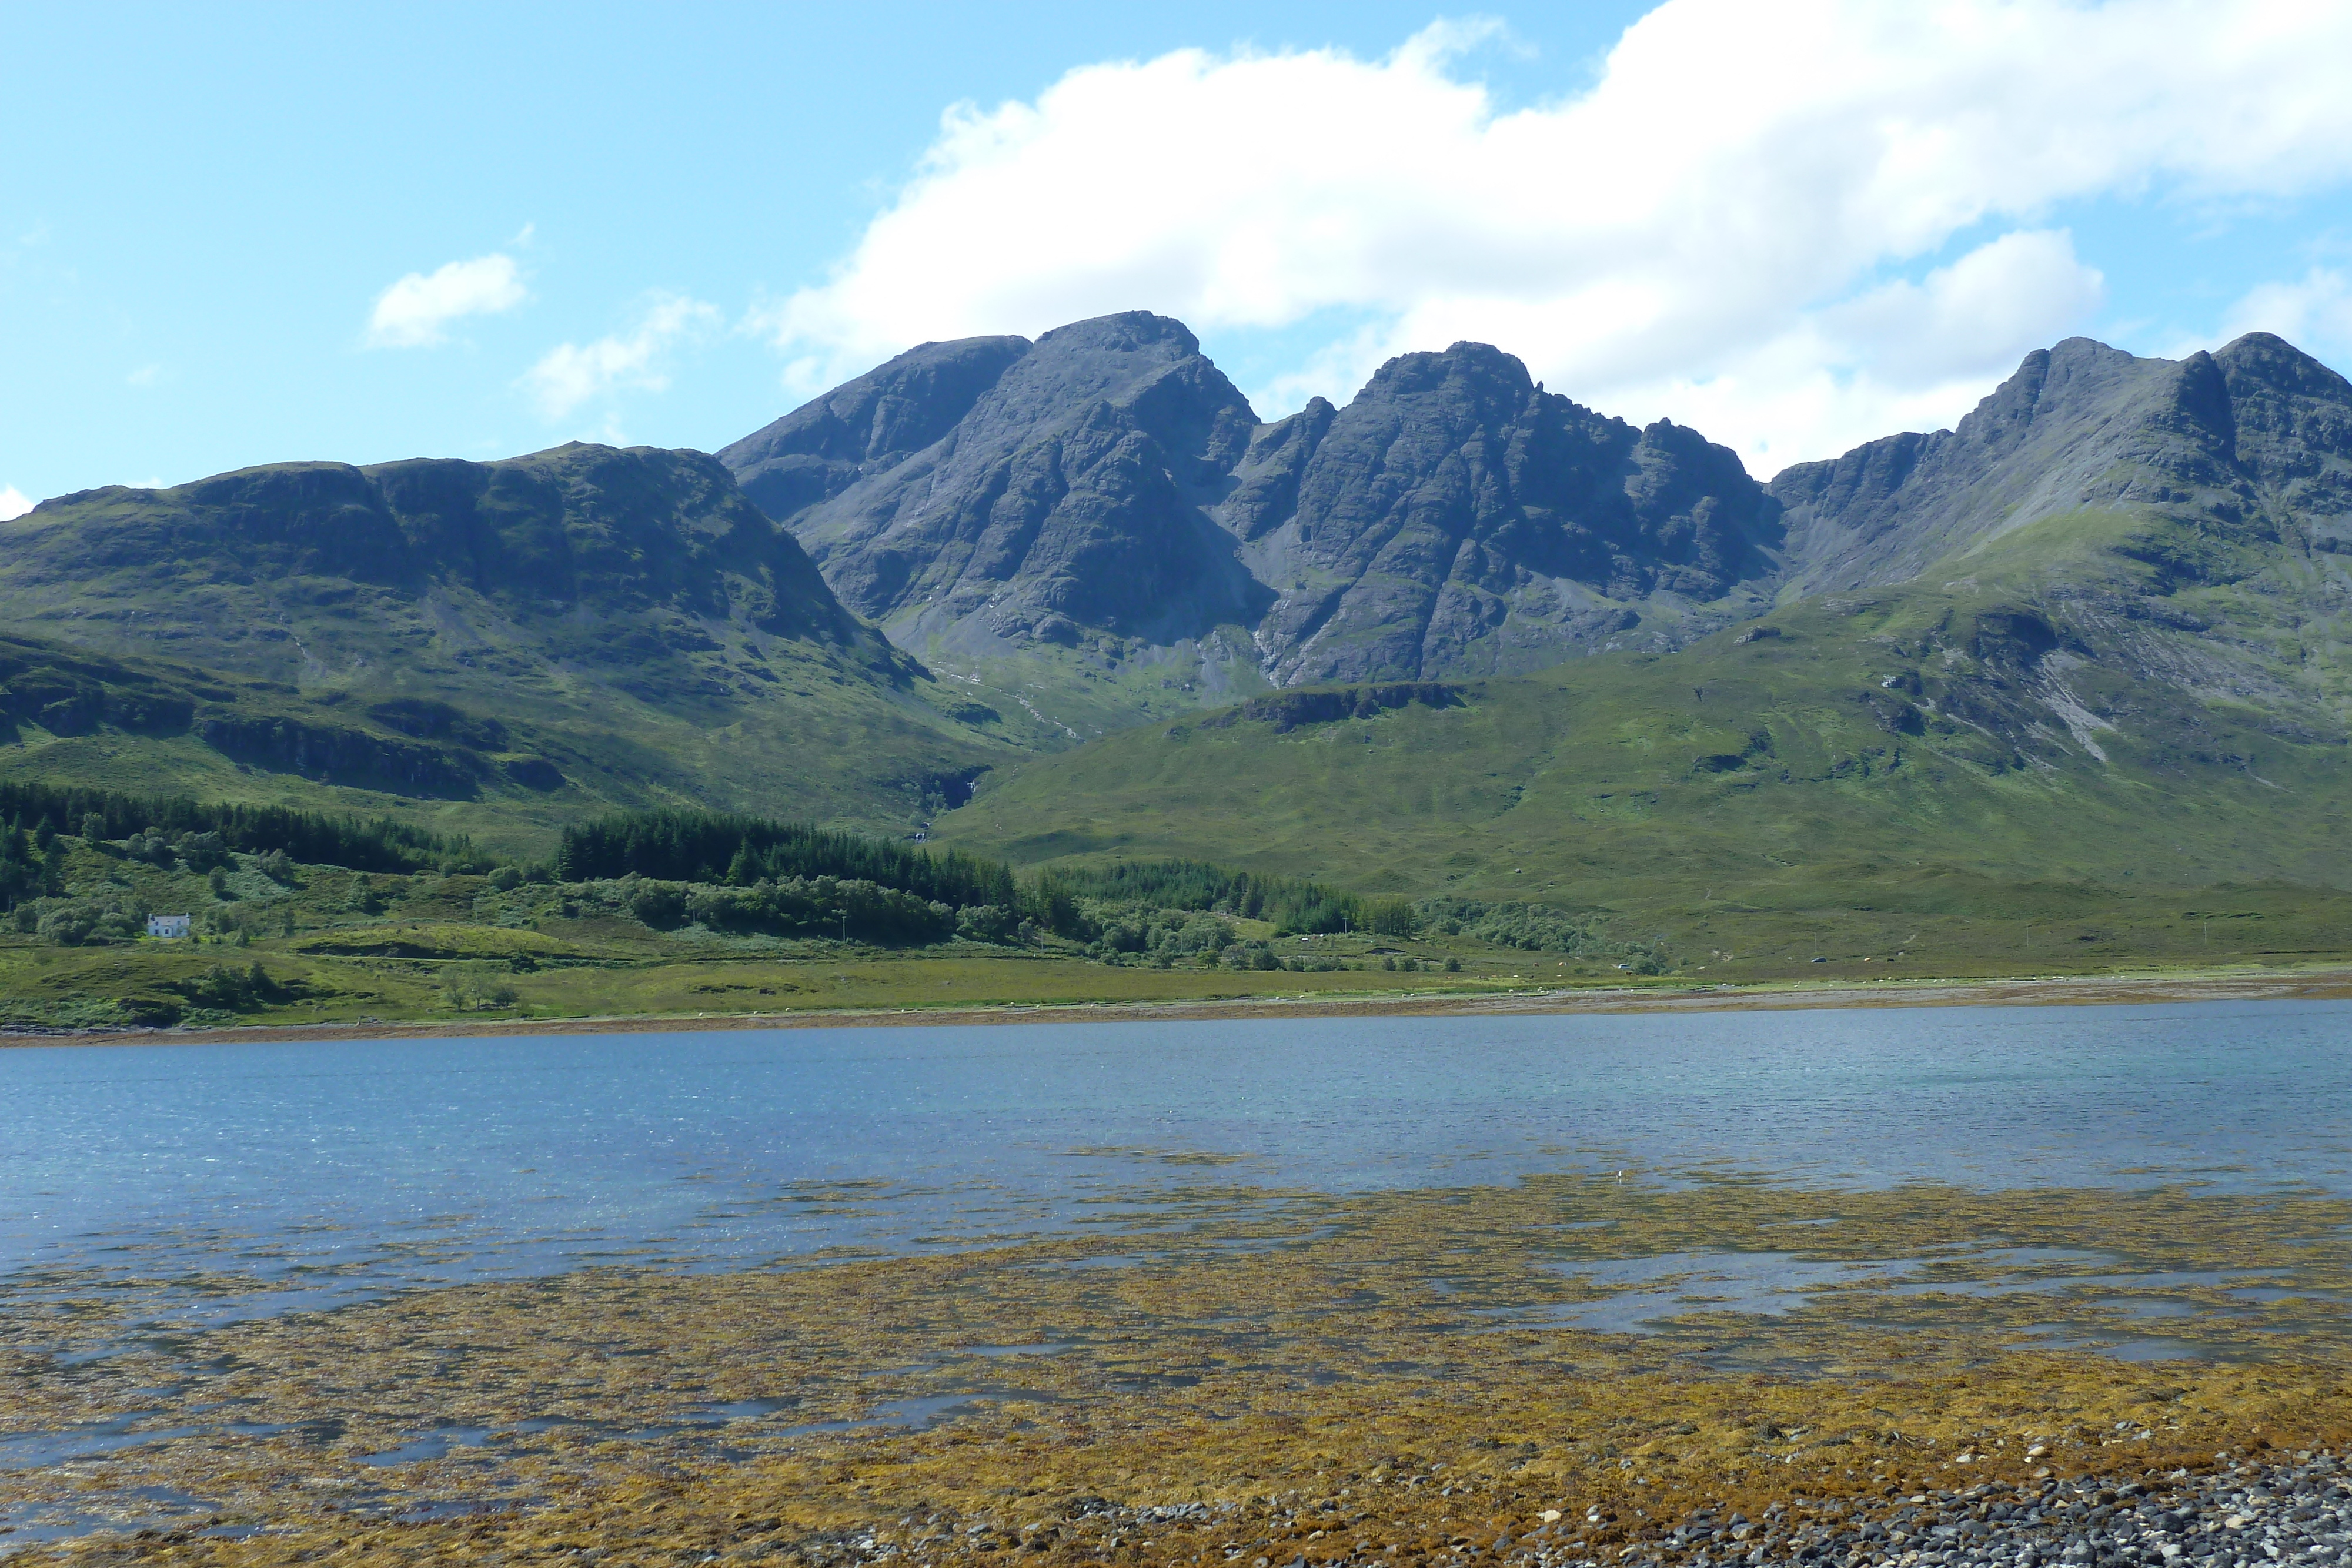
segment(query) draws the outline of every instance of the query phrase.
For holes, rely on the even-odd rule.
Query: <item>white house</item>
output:
[[[186,938],[190,933],[191,915],[150,915],[147,923],[147,932],[150,936],[167,939]]]

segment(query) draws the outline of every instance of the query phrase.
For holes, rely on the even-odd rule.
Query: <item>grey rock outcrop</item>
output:
[[[2352,552],[2352,384],[2266,333],[2178,361],[2141,359],[2082,338],[2035,353],[1952,430],[1893,435],[1758,484],[1732,452],[1665,420],[1641,429],[1544,390],[1512,355],[1475,342],[1391,360],[1342,408],[1318,398],[1291,416],[1264,424],[1179,322],[1133,312],[1072,324],[1037,340],[995,338],[925,345],[812,402],[721,455],[749,491],[802,540],[839,597],[919,655],[1037,655],[1085,685],[1099,723],[1132,722],[1162,700],[1153,692],[1118,719],[1113,680],[1155,664],[1179,706],[1262,687],[1522,674],[1610,647],[1666,651],[1797,596],[1903,583],[1990,540],[2064,513],[2158,513],[2261,551]],[[2098,590],[2116,617],[2151,622],[2187,612],[2137,603],[2111,572]],[[2269,689],[2240,670],[2214,674],[2215,689]]]
[[[1953,430],[1885,436],[1829,461],[1798,465],[1775,476],[1769,490],[1786,509],[1790,583],[1803,592],[1899,582],[1979,543],[2060,514],[2088,508],[2154,507],[2198,514],[2226,526],[2290,529],[2323,550],[2352,547],[2352,383],[2273,335],[2256,333],[2179,361],[2140,358],[2080,337],[2034,353]]]
[[[945,430],[921,451],[859,476],[826,499],[782,515],[845,603],[916,648],[935,634],[963,652],[1028,642],[1074,643],[1082,630],[1166,643],[1255,616],[1265,597],[1237,561],[1233,541],[1204,513],[1255,426],[1247,404],[1181,324],[1139,311],[1076,323],[1026,344],[958,414],[955,410],[977,378],[940,378],[934,402],[894,415],[906,431]],[[918,349],[893,366],[987,363],[1015,339]],[[803,409],[773,428],[814,429],[820,421]],[[847,387],[820,403],[861,405]]]
[[[1031,347],[1027,340],[1016,337],[987,337],[920,345],[798,409],[717,454],[749,497],[773,517],[787,517],[830,498],[869,473],[878,473],[941,439]]]
[[[1343,412],[1318,404],[1266,430],[1253,445],[1223,515],[1265,580],[1286,590],[1256,632],[1276,683],[1515,672],[1541,667],[1664,612],[1674,622],[1773,571],[1779,509],[1730,452],[1665,421],[1641,431],[1538,388],[1518,360],[1486,345],[1459,342],[1444,352],[1405,355],[1386,364]]]
[[[360,467],[331,462],[286,463],[235,471],[162,491],[112,486],[51,498],[5,528],[7,567],[0,594],[30,600],[106,579],[112,597],[168,599],[195,583],[226,591],[323,580],[345,582],[413,602],[443,589],[465,589],[520,614],[626,613],[655,611],[721,619],[739,612],[767,632],[859,648],[875,639],[842,609],[798,543],[745,500],[724,466],[700,452],[572,444],[494,463],[425,458]]]
[[[1264,425],[1181,324],[1140,312],[1076,323],[1037,340],[984,339],[921,346],[722,452],[747,490],[800,538],[842,599],[909,648],[978,653],[1110,638],[1166,647],[1236,628],[1230,646],[1274,685],[1538,669],[1655,619],[1649,636],[1670,643],[1763,606],[1757,584],[1773,570],[1778,507],[1728,451],[1667,423],[1639,430],[1539,389],[1515,358],[1475,343],[1392,361],[1344,411],[1318,398],[1292,417]]]

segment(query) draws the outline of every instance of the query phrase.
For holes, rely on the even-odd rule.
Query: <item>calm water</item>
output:
[[[2294,1184],[2352,1192],[2352,1004],[2268,1002],[2126,1008],[1999,1009],[873,1029],[317,1044],[0,1051],[0,1277],[26,1285],[58,1270],[152,1279],[218,1270],[259,1281],[227,1310],[378,1291],[390,1285],[650,1258],[710,1265],[757,1262],[843,1246],[905,1249],[1131,1218],[1204,1188],[1347,1189],[1505,1181],[1524,1171],[1639,1168],[1652,1179],[1725,1166],[1830,1186],[1938,1178],[1984,1187],[2199,1179],[2235,1187]]]

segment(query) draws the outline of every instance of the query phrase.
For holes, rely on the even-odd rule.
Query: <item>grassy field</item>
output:
[[[1181,857],[1418,901],[1420,946],[1341,937],[1305,972],[1132,968],[1087,960],[1072,943],[897,952],[619,925],[547,883],[496,894],[462,877],[402,877],[361,898],[329,867],[288,888],[246,878],[227,896],[91,850],[76,878],[154,907],[185,907],[289,976],[240,998],[189,978],[225,956],[132,956],[111,949],[7,959],[6,1016],[22,1023],[206,1016],[421,1017],[473,1007],[435,966],[505,965],[512,1009],[572,1016],[1216,997],[1279,989],[1620,982],[1636,958],[1673,983],[2095,973],[2136,967],[2332,961],[2352,955],[2352,839],[2340,616],[2303,616],[2334,570],[2147,517],[2085,513],[2046,520],[1904,587],[1801,601],[1670,653],[1616,652],[1524,678],[1342,693],[1261,692],[1235,708],[1185,711],[1049,756],[1032,751],[1131,702],[1192,703],[1158,667],[1104,646],[1083,667],[1002,665],[897,686],[853,683],[816,643],[671,640],[630,674],[645,701],[546,651],[588,632],[541,626],[510,647],[447,648],[451,706],[449,747],[496,706],[502,737],[573,780],[546,791],[491,780],[471,797],[359,790],[321,776],[242,763],[170,718],[176,700],[204,714],[278,713],[320,735],[362,720],[366,671],[394,666],[396,626],[313,606],[346,648],[343,672],[292,686],[0,638],[15,727],[0,739],[0,775],[373,811],[475,839],[518,863],[547,857],[556,826],[614,802],[709,800],[898,833],[929,820],[938,841],[1035,868]],[[434,928],[430,954],[329,952],[320,934],[392,923]],[[945,810],[949,776],[924,768],[992,762],[972,804]],[[383,757],[415,760],[415,735],[377,723]],[[1501,930],[1524,915],[1554,934],[1531,945]],[[598,729],[571,751],[567,725]]]
[[[654,930],[597,899],[595,885],[527,881],[504,888],[482,874],[362,874],[333,867],[299,866],[276,882],[248,855],[219,881],[68,839],[70,884],[82,903],[196,915],[194,937],[62,943],[23,932],[0,936],[0,1026],[49,1030],[427,1022],[485,1026],[530,1019],[668,1019],[1078,1004],[1492,995],[1563,988],[1759,986],[1964,978],[2004,974],[2095,975],[2163,967],[2301,966],[2352,953],[2342,900],[2293,888],[2248,888],[2193,914],[2149,898],[2097,912],[2059,896],[2041,916],[1956,914],[1885,918],[1874,946],[1853,911],[1773,922],[1751,909],[1702,908],[1689,925],[1697,939],[1744,940],[1746,931],[1778,938],[1752,951],[1675,949],[1657,974],[1598,956],[1515,948],[1431,920],[1412,937],[1353,933],[1279,937],[1263,922],[1234,921],[1235,938],[1261,946],[1285,967],[1234,970],[1207,959],[1105,962],[1056,937],[1008,946],[961,940],[903,950],[835,940]],[[1618,936],[1647,937],[1620,921]]]
[[[1011,764],[939,828],[946,841],[1033,866],[1185,855],[1376,892],[1548,904],[1701,963],[1754,974],[1792,962],[1926,961],[1948,970],[2068,968],[2089,959],[2198,962],[2210,953],[2340,953],[2352,946],[2352,850],[2342,727],[2311,691],[2282,685],[2267,706],[2148,677],[2139,665],[2191,659],[2180,631],[2136,625],[2098,659],[2054,647],[2031,658],[2018,640],[2060,634],[2025,603],[2035,585],[1985,563],[1972,580],[1803,602],[1668,656],[1614,653],[1524,679],[1465,684],[1446,697],[1320,723],[1229,716],[1162,721],[1057,756]]]
[[[960,791],[962,778],[1016,749],[1002,716],[939,682],[839,607],[802,552],[744,501],[712,459],[695,455],[574,445],[494,465],[275,465],[160,492],[110,488],[61,500],[0,527],[0,775],[197,792],[208,798],[428,814],[486,842],[528,847],[564,822],[612,809],[697,803],[898,832]]]

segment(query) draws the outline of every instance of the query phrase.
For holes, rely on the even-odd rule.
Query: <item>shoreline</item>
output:
[[[919,1009],[831,1009],[794,1012],[298,1023],[194,1030],[0,1030],[0,1047],[315,1043],[404,1040],[890,1027],[908,1028],[1046,1023],[1212,1021],[1259,1018],[1508,1016],[1976,1006],[2114,1006],[2226,1000],[2352,1000],[2352,966],[2332,965],[2282,971],[2204,970],[2084,977],[2017,977],[1940,981],[1790,983],[1759,986],[1570,988],[1524,991],[1279,997],[1136,1002],[1009,1004]]]

